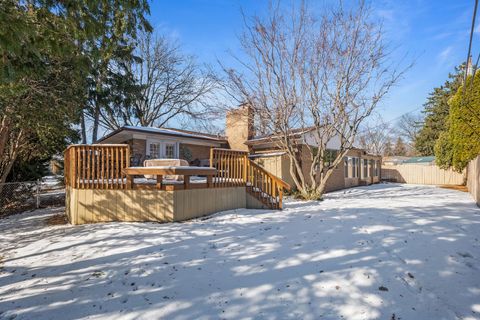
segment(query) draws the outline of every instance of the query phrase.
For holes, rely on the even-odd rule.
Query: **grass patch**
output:
[[[64,225],[69,223],[65,214],[56,214],[46,219],[46,224],[50,226],[55,225]]]

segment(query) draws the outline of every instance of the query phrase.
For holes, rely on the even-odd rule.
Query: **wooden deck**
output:
[[[290,189],[289,185],[249,160],[246,152],[223,149],[211,149],[210,167],[197,167],[175,166],[130,167],[130,151],[128,145],[74,145],[66,149],[65,155],[66,211],[71,223],[76,224],[113,221],[155,221],[159,222],[180,221],[224,210],[249,207],[256,208],[282,209],[283,189]],[[170,175],[183,176],[183,182],[163,178]],[[144,176],[156,176],[155,180],[140,178]]]

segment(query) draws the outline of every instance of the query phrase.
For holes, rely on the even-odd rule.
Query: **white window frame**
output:
[[[167,158],[172,159],[178,158],[177,153],[178,155],[177,147],[177,143],[175,142],[165,142],[163,145],[163,158]],[[169,146],[173,146],[173,154],[171,158],[167,157],[167,147]]]
[[[179,157],[179,142],[169,140],[168,140],[146,139],[146,156],[150,157],[151,159],[150,149],[150,145],[153,144],[158,144],[159,146],[159,153],[158,158],[166,158],[166,149],[167,145],[173,145],[174,147],[174,152],[172,160],[173,159],[178,159]]]
[[[151,151],[150,147],[151,147],[152,144],[158,145],[158,156],[160,159],[162,151],[162,146],[160,141],[154,140],[147,140],[146,147],[146,155],[152,158]]]
[[[364,179],[369,177],[368,163],[368,159],[361,159],[363,160],[362,163],[362,178]]]
[[[349,162],[350,162],[348,157],[344,157],[344,178],[349,178],[349,172],[348,168],[349,166]]]

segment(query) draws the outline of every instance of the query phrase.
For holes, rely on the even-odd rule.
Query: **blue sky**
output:
[[[466,58],[474,0],[382,0],[371,2],[374,10],[374,14],[384,21],[386,39],[394,51],[392,58],[398,61],[415,61],[414,65],[391,92],[379,110],[385,121],[390,121],[409,111],[419,110],[433,87],[441,85],[452,70]],[[261,15],[267,12],[268,0],[172,0],[151,2],[151,21],[155,29],[180,43],[184,53],[196,55],[198,62],[216,65],[217,59],[227,63],[233,63],[229,50],[233,52],[239,50],[238,36],[243,27],[241,9],[248,15],[257,14]],[[480,45],[480,26],[474,36],[473,56],[479,55]],[[325,2],[330,3],[335,0],[310,1],[311,5],[320,5]]]

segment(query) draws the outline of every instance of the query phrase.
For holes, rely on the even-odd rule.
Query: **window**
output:
[[[151,159],[155,159],[160,158],[160,143],[150,143],[149,146],[149,155]]]
[[[324,154],[324,165],[327,167],[331,166],[335,160],[337,156],[338,152],[339,151],[327,149]]]
[[[359,176],[359,167],[360,163],[359,162],[359,158],[354,157],[352,160],[353,160],[352,176],[355,178],[358,178]]]
[[[368,173],[368,161],[367,159],[363,159],[363,178],[367,178],[369,176]]]
[[[348,164],[349,162],[347,157],[345,157],[344,160],[344,174],[345,178],[348,178],[349,176],[349,171]]]
[[[165,147],[165,158],[171,158],[169,159],[175,158],[175,144],[166,144]]]
[[[375,174],[378,178],[380,175],[380,162],[381,161],[377,160],[374,162],[376,163],[375,168]]]
[[[353,158],[351,159],[352,163],[352,172],[351,176],[354,178],[355,178],[355,174],[356,162],[356,158]]]
[[[356,172],[357,170],[356,177],[359,178],[360,178],[361,174],[361,160],[360,158],[356,158],[357,160],[357,166],[356,170],[357,168]]]

